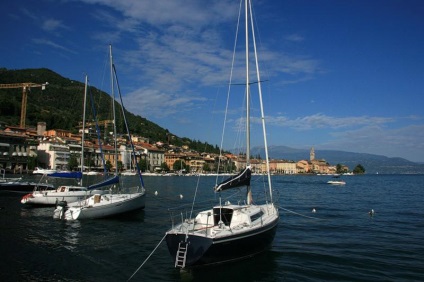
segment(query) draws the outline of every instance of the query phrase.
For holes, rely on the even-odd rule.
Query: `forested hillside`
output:
[[[26,82],[41,83],[49,82],[45,90],[41,90],[41,88],[32,88],[27,97],[27,104],[26,125],[35,127],[39,121],[46,122],[47,129],[63,129],[77,132],[78,128],[82,121],[82,117],[84,93],[84,83],[68,79],[48,69],[34,69],[8,70],[2,67],[0,70],[0,84],[22,83]],[[196,151],[217,152],[218,147],[207,144],[207,143],[176,136],[167,130],[152,122],[143,117],[126,112],[126,116],[129,124],[131,133],[137,135],[149,138],[151,142],[155,142],[159,141],[166,142],[171,139],[171,144],[179,146],[186,144]],[[22,93],[21,87],[14,89],[0,89],[0,122],[10,125],[19,125],[21,111]],[[90,87],[88,93],[87,120],[94,118],[93,109],[91,102],[92,100],[99,121],[113,119],[112,114],[112,105],[110,96],[106,93],[99,90],[94,87]],[[121,115],[117,115],[117,128],[118,132],[125,132],[123,123],[123,119]],[[169,136],[175,136],[170,139]]]

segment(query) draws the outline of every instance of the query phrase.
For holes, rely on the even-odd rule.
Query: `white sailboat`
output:
[[[245,0],[246,50],[246,145],[246,168],[241,172],[216,185],[214,191],[219,194],[219,204],[211,208],[199,212],[193,219],[192,215],[193,209],[187,218],[183,218],[183,214],[178,215],[182,222],[172,221],[172,228],[166,232],[165,237],[170,254],[174,260],[175,268],[189,268],[199,266],[222,263],[248,258],[268,249],[273,241],[279,220],[279,211],[273,200],[266,136],[260,79],[256,49],[256,43],[254,47],[258,88],[265,148],[267,173],[266,181],[269,187],[267,193],[269,197],[263,204],[254,204],[252,198],[252,192],[250,184],[251,177],[250,152],[250,104],[249,59],[249,43],[248,39],[249,27],[252,17],[250,0]],[[246,185],[247,197],[243,203],[233,204],[227,201],[222,201],[221,192],[225,190]],[[253,43],[255,39],[252,25],[252,31]]]
[[[69,220],[86,219],[92,219],[108,217],[145,208],[145,190],[143,181],[138,164],[136,164],[140,183],[140,185],[135,187],[128,187],[124,188],[130,193],[123,193],[124,187],[116,187],[112,190],[117,190],[117,193],[96,194],[84,200],[72,203],[63,202],[55,209],[53,217],[57,219]],[[120,91],[115,67],[113,63],[112,52],[112,48],[110,45],[111,86],[112,88],[112,100],[114,121],[116,121],[115,104],[115,94],[114,90],[115,86],[114,82],[115,80],[119,91],[121,109],[132,149],[132,154],[135,155],[135,152],[125,115],[125,112]],[[115,150],[115,178],[119,180],[118,170],[116,122],[114,122]]]
[[[85,124],[86,104],[87,97],[88,77],[86,76],[85,81],[83,117],[83,124],[81,144],[81,171],[75,172],[46,171],[43,175],[39,182],[41,184],[36,185],[33,192],[25,195],[21,200],[21,203],[27,205],[56,205],[58,202],[63,201],[70,203],[82,200],[94,194],[103,194],[108,192],[104,189],[96,189],[103,187],[100,185],[84,187],[82,177],[83,177],[84,149]],[[50,185],[46,185],[50,180],[67,179],[68,181],[72,180],[76,181],[75,185],[70,185],[66,184],[55,187]]]

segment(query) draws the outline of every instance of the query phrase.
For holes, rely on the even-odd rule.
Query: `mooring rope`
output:
[[[137,269],[129,278],[127,281],[131,280],[132,278],[141,268],[153,254],[159,246],[162,243],[166,236],[166,233],[163,238],[161,240],[157,245],[155,248],[150,254]]]
[[[324,219],[308,216],[305,215],[289,210],[281,207],[279,208],[290,213],[292,213],[303,217],[313,219],[322,220]]]

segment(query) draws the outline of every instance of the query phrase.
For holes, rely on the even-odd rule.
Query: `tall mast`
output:
[[[250,166],[250,93],[249,70],[249,14],[248,5],[250,2],[250,0],[245,0],[245,23],[246,43],[245,41],[246,47],[246,167]],[[249,206],[253,201],[251,188],[249,183],[247,186],[246,201]]]
[[[85,132],[86,112],[86,104],[88,88],[88,75],[86,75],[85,78],[84,100],[83,109],[83,122],[82,129],[81,148],[81,173],[83,173],[84,169],[84,150],[85,136]],[[81,178],[80,185],[83,186],[83,178]]]
[[[115,161],[115,175],[118,175],[118,168],[117,149],[117,135],[116,122],[115,103],[114,83],[113,66],[112,47],[112,45],[110,45],[110,64],[111,86],[112,104],[113,118],[114,138],[114,149],[115,153],[114,157]]]
[[[254,29],[253,22],[252,13],[251,2],[250,4],[250,10],[251,24],[253,43],[255,59],[256,70],[258,85],[259,99],[260,103],[261,115],[262,127],[263,131],[264,141],[265,157],[267,173],[267,177],[269,185],[270,200],[273,202],[272,189],[272,185],[270,172],[269,157],[267,141],[267,137],[265,121],[265,117],[263,103],[261,87],[261,82],[260,75],[258,58],[257,53],[256,42]]]
[[[248,18],[248,1],[250,0],[245,0],[245,31],[246,35],[245,37],[246,43],[245,41],[246,47],[246,166],[250,165],[250,93],[249,72],[249,39],[248,32],[249,34],[248,23],[249,23]]]

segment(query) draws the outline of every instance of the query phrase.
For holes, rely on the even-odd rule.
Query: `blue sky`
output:
[[[257,28],[256,32],[263,88],[269,145],[284,145],[296,148],[314,148],[319,159],[319,150],[330,149],[377,154],[424,162],[424,1],[395,0],[290,0],[272,1],[258,0],[253,3]],[[45,67],[73,80],[83,81],[85,72],[89,75],[91,85],[108,91],[107,51],[111,43],[126,108],[130,111],[147,118],[179,136],[220,145],[223,119],[239,5],[238,0],[157,0],[153,1],[77,0],[62,0],[16,1],[6,0],[1,2],[0,32],[2,39],[0,46],[0,67],[15,69]],[[226,127],[233,130],[241,112],[237,110],[229,113]],[[253,145],[258,144],[259,135],[252,131]],[[236,72],[234,83],[241,81]],[[224,142],[228,150],[234,145]]]

